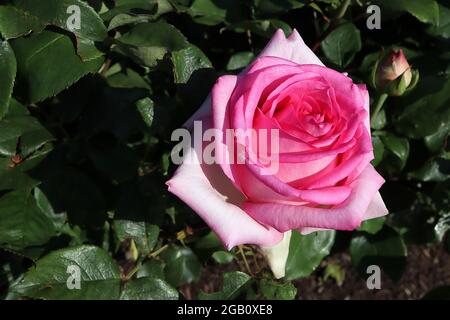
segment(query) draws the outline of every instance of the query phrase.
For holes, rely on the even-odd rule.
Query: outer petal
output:
[[[370,99],[368,91],[366,85],[362,84],[358,84],[360,85],[357,85],[358,89],[359,89],[364,102],[364,108],[367,112],[367,116],[365,119],[364,123],[369,133],[371,132],[370,123]]]
[[[370,164],[351,185],[353,191],[346,201],[340,206],[332,208],[316,208],[305,206],[290,205],[284,204],[256,203],[248,202],[244,203],[244,210],[257,220],[261,222],[272,226],[281,232],[293,229],[297,229],[307,227],[342,230],[353,230],[359,226],[373,198],[385,180],[379,175]],[[381,213],[380,205],[376,212]]]
[[[283,58],[300,64],[314,64],[323,66],[323,63],[319,59],[304,42],[298,32],[294,29],[291,35],[287,38],[285,37],[284,32],[279,28],[275,33],[268,44],[263,50],[258,57],[267,56],[271,56]]]
[[[364,221],[372,219],[383,216],[388,214],[388,211],[385,205],[379,192],[377,192],[373,198],[371,202],[362,219]],[[300,233],[305,235],[313,232],[320,231],[328,230],[330,229],[318,228],[307,227],[303,227],[298,229]]]
[[[283,234],[270,227],[267,227],[257,222],[248,215],[239,207],[244,199],[243,195],[236,189],[224,174],[219,165],[211,165],[201,164],[198,156],[194,148],[190,148],[185,156],[190,161],[185,161],[177,170],[175,174],[171,180],[167,182],[170,191],[191,207],[217,234],[228,249],[240,244],[254,244],[264,246],[272,246],[282,240]],[[208,121],[202,122],[206,127]]]
[[[367,220],[372,219],[386,215],[388,212],[380,193],[378,191],[373,198],[369,206],[364,215],[364,216],[363,220]]]

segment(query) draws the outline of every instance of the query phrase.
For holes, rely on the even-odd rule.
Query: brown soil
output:
[[[450,255],[440,246],[436,245],[428,247],[412,245],[408,247],[407,265],[404,274],[396,284],[384,274],[381,278],[381,290],[369,290],[366,285],[366,281],[361,277],[351,263],[348,252],[337,253],[325,259],[314,273],[307,278],[295,281],[294,283],[298,289],[297,299],[309,299],[313,300],[330,299],[419,299],[432,289],[444,285],[450,285]],[[229,265],[221,266],[216,264],[207,266],[202,278],[198,283],[184,286],[181,290],[186,299],[195,299],[200,291],[211,292],[220,290],[223,272],[238,270],[246,271],[241,261]],[[345,270],[345,279],[340,287],[331,277],[325,281],[323,277],[325,266],[330,263],[337,264]],[[258,270],[255,263],[251,261],[251,270]],[[257,264],[261,265],[264,263],[260,257]]]

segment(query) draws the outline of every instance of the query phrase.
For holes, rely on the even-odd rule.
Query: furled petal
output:
[[[194,148],[190,148],[185,156],[186,161],[179,167],[171,180],[167,182],[170,191],[191,207],[216,233],[228,249],[241,244],[254,244],[264,246],[272,246],[279,242],[283,238],[283,234],[270,227],[266,227],[254,220],[239,207],[244,199],[243,195],[238,191],[224,174],[219,165],[208,165],[200,163],[198,155]],[[208,127],[208,121],[203,119],[203,127]]]
[[[293,229],[298,229],[304,227],[309,227],[342,230],[353,230],[359,226],[373,198],[385,180],[379,175],[371,165],[369,165],[351,185],[352,189],[352,193],[342,205],[332,208],[321,208],[296,205],[244,202],[244,210],[257,220],[265,224],[272,226],[281,232]],[[377,214],[382,211],[377,201]]]
[[[267,56],[271,56],[283,58],[300,64],[314,64],[323,66],[323,63],[319,59],[304,42],[298,32],[294,29],[291,35],[287,38],[285,37],[284,32],[280,29],[278,29],[268,44],[263,50],[258,57]]]
[[[228,110],[229,100],[237,82],[237,77],[235,76],[228,75],[218,78],[212,90],[212,97],[211,102],[213,127],[221,132],[222,132],[221,141],[215,141],[216,147],[217,158],[220,159],[220,165],[226,176],[234,182],[235,186],[239,187],[236,182],[236,179],[234,178],[232,169],[230,165],[233,155],[229,154],[227,145],[225,144],[227,140],[227,136],[226,132],[229,127],[229,117]]]
[[[294,29],[291,35],[287,38],[285,37],[284,32],[280,29],[278,29],[273,36],[267,46],[263,49],[258,57],[268,56],[284,58],[284,59],[292,61],[299,64],[314,64],[324,66],[324,65],[320,60],[304,42],[298,32]],[[192,125],[193,121],[209,113],[210,109],[209,97],[196,112],[183,126],[189,129]]]

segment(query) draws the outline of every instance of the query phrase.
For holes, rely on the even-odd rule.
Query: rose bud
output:
[[[190,140],[183,150],[182,163],[167,184],[170,191],[193,209],[215,232],[227,249],[244,244],[260,245],[276,278],[284,277],[292,230],[305,234],[323,230],[355,230],[363,221],[386,215],[388,211],[379,192],[384,180],[370,163],[374,157],[369,124],[369,93],[365,85],[355,84],[347,75],[326,67],[308,47],[296,30],[287,38],[279,29],[257,59],[238,75],[226,75],[219,78],[205,102],[185,125],[193,134],[193,145]],[[270,135],[270,145],[261,153],[254,143],[256,136],[262,141]],[[257,134],[243,137],[237,134],[234,139],[228,139],[230,132],[253,132]],[[212,149],[219,161],[206,161]],[[236,150],[244,151],[236,155]]]
[[[391,96],[401,96],[406,92],[414,88],[417,83],[419,76],[418,70],[412,70],[404,54],[402,49],[392,49],[385,57],[378,61],[373,70],[373,83],[375,88]]]

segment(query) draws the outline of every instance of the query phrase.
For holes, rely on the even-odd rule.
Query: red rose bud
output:
[[[384,86],[388,82],[392,81],[403,75],[405,76],[405,82],[408,86],[411,81],[412,76],[410,66],[401,48],[400,50],[397,51],[393,50],[389,53],[378,67],[377,74],[377,85]]]
[[[393,96],[402,96],[407,90],[411,90],[417,84],[418,78],[418,70],[412,70],[401,48],[397,50],[391,50],[382,60],[378,62],[374,69],[374,86],[381,91]]]

